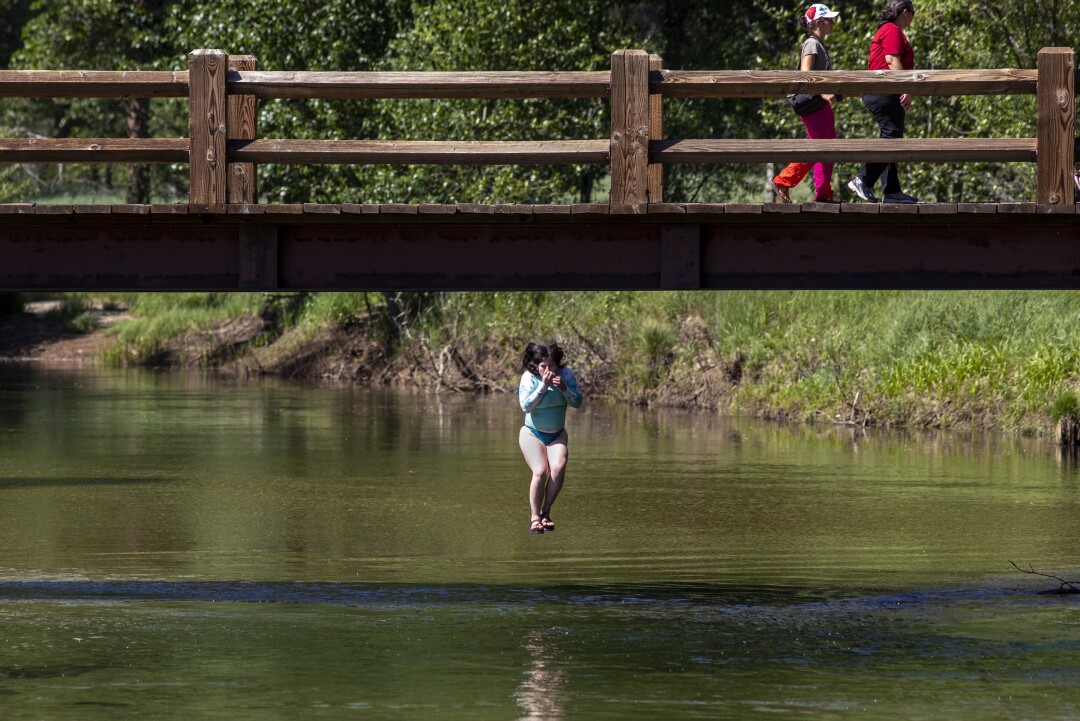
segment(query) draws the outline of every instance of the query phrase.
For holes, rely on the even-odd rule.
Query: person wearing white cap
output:
[[[817,3],[810,6],[801,17],[801,24],[811,33],[801,46],[799,69],[805,72],[830,71],[832,66],[824,41],[832,31],[839,13],[831,10],[825,4]],[[836,137],[835,122],[832,106],[840,97],[828,94],[817,95],[797,94],[789,97],[792,106],[806,127],[809,139],[831,139]],[[778,202],[791,202],[790,192],[810,171],[811,163],[790,163],[774,180]],[[835,202],[831,183],[833,163],[813,163],[814,197],[815,202]]]

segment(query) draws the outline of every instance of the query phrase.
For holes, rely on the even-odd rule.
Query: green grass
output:
[[[190,330],[206,328],[231,317],[257,313],[274,319],[275,334],[292,328],[294,344],[334,325],[376,335],[389,352],[386,365],[435,357],[450,349],[508,387],[514,383],[519,349],[529,340],[559,340],[568,351],[569,361],[597,392],[619,401],[684,405],[794,419],[925,427],[993,428],[1015,432],[1049,432],[1063,399],[1080,390],[1080,293],[1072,292],[691,292],[524,292],[401,294],[396,300],[398,316],[392,319],[382,294],[352,293],[280,294],[135,294],[111,297],[128,305],[135,318],[112,329],[120,342],[114,358],[137,362]]]
[[[110,360],[138,363],[152,356],[171,341],[176,341],[191,331],[205,330],[229,318],[262,314],[270,303],[265,295],[251,293],[133,293],[110,295],[109,300],[125,303],[133,318],[112,327],[109,332],[119,340],[111,352]]]

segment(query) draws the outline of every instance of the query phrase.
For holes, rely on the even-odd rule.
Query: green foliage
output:
[[[255,55],[260,69],[318,71],[374,71],[388,44],[410,17],[411,5],[404,0],[300,0],[284,3],[274,0],[207,2],[203,0],[179,0],[171,4],[164,23],[164,30],[185,53],[195,48],[218,48],[234,55]],[[371,103],[351,101],[260,101],[258,126],[260,137],[308,139],[352,139],[375,138],[381,135]],[[260,195],[270,202],[353,202],[364,199],[368,192],[357,166],[307,166],[259,165],[258,184]]]
[[[116,361],[138,363],[150,358],[169,342],[181,338],[188,332],[206,329],[229,318],[258,315],[264,312],[269,298],[260,294],[246,293],[133,293],[122,296],[133,318],[108,329],[118,340],[111,357]]]
[[[89,333],[97,329],[99,324],[94,313],[93,301],[89,295],[80,293],[66,293],[61,296],[59,306],[47,314],[50,318],[61,321],[64,332],[82,334]]]
[[[637,46],[662,55],[669,69],[766,69],[794,67],[803,32],[796,22],[806,3],[691,0],[675,3],[570,1],[476,0],[442,3],[431,0],[226,1],[180,0],[152,3],[135,0],[0,0],[7,27],[0,35],[0,58],[19,68],[184,69],[188,51],[205,46],[258,57],[262,70],[579,70],[606,69],[613,49]],[[607,103],[598,100],[404,101],[296,101],[260,102],[259,135],[274,138],[496,139],[507,140],[602,138],[609,134]],[[553,167],[262,166],[258,169],[262,196],[270,201],[536,202],[602,200],[607,170],[603,166]],[[975,5],[954,0],[923,0],[909,33],[919,68],[1035,67],[1039,47],[1078,45],[1080,1]],[[917,97],[907,120],[909,137],[1034,137],[1035,123],[1033,97]],[[689,138],[802,138],[804,129],[782,100],[667,100],[663,110],[666,136]],[[8,100],[0,104],[0,131],[9,136],[125,137],[133,110],[131,103],[78,99]],[[1031,199],[1035,173],[1032,164],[905,164],[903,170],[907,189],[923,198],[954,201]],[[0,167],[0,200],[23,200],[63,192],[115,192],[135,183],[134,169],[121,166]],[[672,201],[757,200],[765,184],[762,165],[679,165],[666,170],[665,196]],[[829,44],[836,68],[863,69],[880,3],[846,5]],[[185,103],[154,99],[144,133],[154,138],[187,135]],[[857,98],[849,98],[836,107],[839,137],[874,137],[878,129]],[[150,166],[149,197],[157,201],[181,198],[186,192],[186,167]],[[839,164],[834,172],[837,187],[857,170],[857,164]]]
[[[1056,423],[1064,419],[1068,420],[1074,423],[1080,422],[1080,399],[1074,391],[1066,391],[1059,394],[1054,401],[1051,410],[1051,419]]]

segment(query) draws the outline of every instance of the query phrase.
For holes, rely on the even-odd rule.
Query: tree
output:
[[[204,0],[182,0],[171,7],[164,29],[185,52],[198,48],[217,48],[234,55],[256,55],[260,68],[270,70],[359,71],[374,70],[390,41],[408,21],[412,8],[406,0],[293,0],[284,4],[277,0],[226,0],[217,3]],[[323,139],[359,139],[378,136],[372,102],[279,100],[259,102],[259,136],[271,138]],[[351,166],[259,165],[259,192],[271,202],[344,202],[354,198],[360,181],[357,169]]]
[[[23,46],[13,57],[13,66],[28,69],[81,69],[114,70],[156,69],[175,66],[177,52],[164,33],[162,24],[170,5],[144,0],[36,0],[30,8],[30,18],[22,29]],[[158,113],[152,114],[149,99],[129,98],[119,101],[97,100],[59,100],[24,103],[20,109],[29,124],[22,127],[23,134],[39,134],[60,137],[125,136],[131,138],[145,138],[156,132],[174,136],[181,133],[180,103],[161,101],[155,104]],[[142,163],[129,166],[126,201],[130,203],[147,203],[151,196],[151,169]],[[92,182],[102,177],[111,180],[111,170],[93,166],[83,166],[75,171],[75,176]],[[63,168],[55,172],[62,178]]]

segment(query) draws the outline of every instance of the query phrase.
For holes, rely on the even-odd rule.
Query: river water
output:
[[[1080,716],[1080,597],[1037,593],[1059,584],[1015,571],[1009,561],[1070,578],[1080,577],[1080,469],[1041,442],[988,435],[870,432],[828,426],[808,428],[589,404],[569,418],[571,462],[553,533],[528,535],[527,471],[515,444],[520,418],[513,397],[432,396],[124,371],[44,372],[6,366],[0,379],[0,719],[28,719],[613,719],[782,717],[816,719],[1074,719]]]

